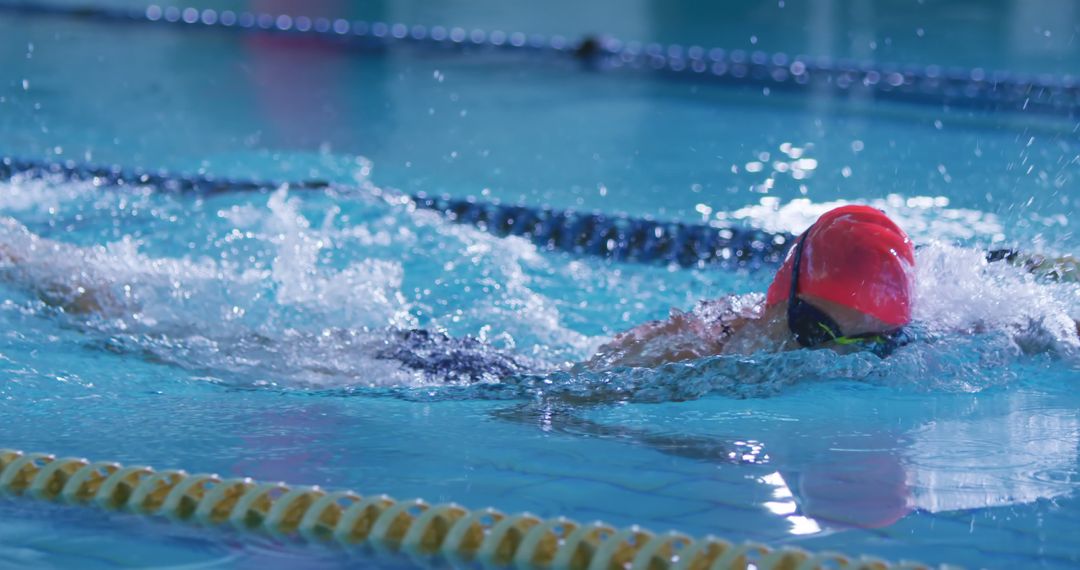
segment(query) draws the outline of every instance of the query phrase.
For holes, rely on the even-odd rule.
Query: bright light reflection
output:
[[[793,514],[797,511],[797,506],[795,502],[791,501],[792,502],[769,502],[763,503],[763,506],[771,512],[775,514],[784,516]]]
[[[787,519],[792,525],[791,534],[800,535],[814,534],[820,532],[822,530],[818,523],[812,519],[802,516],[791,516]]]
[[[816,521],[807,517],[795,514],[798,510],[798,506],[794,499],[794,495],[779,471],[760,477],[759,481],[773,487],[773,497],[779,500],[762,503],[764,507],[772,513],[785,517],[792,526],[789,532],[796,535],[814,534],[822,530]]]

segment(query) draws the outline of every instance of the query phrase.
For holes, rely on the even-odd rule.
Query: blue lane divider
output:
[[[762,88],[763,92],[778,91],[806,93],[866,94],[885,100],[923,104],[1008,111],[1062,114],[1073,117],[1080,113],[1080,80],[1074,75],[1032,74],[974,68],[880,64],[846,59],[687,46],[672,44],[625,42],[607,36],[587,36],[573,41],[564,37],[454,27],[450,28],[281,14],[257,13],[156,5],[130,9],[19,2],[0,2],[0,11],[31,15],[58,16],[113,23],[140,23],[184,29],[210,29],[312,36],[375,49],[401,44],[452,48],[471,53],[479,49],[535,53],[578,58],[595,70],[629,69],[653,72],[732,85]]]
[[[543,248],[628,262],[677,265],[687,267],[757,268],[779,263],[793,237],[789,234],[768,232],[754,228],[658,221],[653,219],[527,206],[417,193],[412,195],[403,194],[416,208],[437,211],[450,221],[471,225],[498,236],[521,236]],[[148,187],[163,191],[204,195],[248,191],[268,191],[281,187],[283,182],[222,178],[205,175],[178,175],[165,172],[72,162],[53,162],[3,157],[0,161],[0,180],[22,177],[88,181],[101,186],[130,187]],[[287,182],[291,189],[319,190],[338,186],[322,180]]]

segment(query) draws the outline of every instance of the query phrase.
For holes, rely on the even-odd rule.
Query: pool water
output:
[[[19,178],[0,184],[0,244],[30,261],[0,268],[0,405],[5,447],[408,497],[665,530],[965,566],[1075,567],[1080,554],[1072,538],[1080,529],[1080,347],[1069,319],[1080,319],[1080,285],[1044,281],[1011,266],[981,261],[990,246],[1061,255],[1077,252],[1078,119],[839,99],[828,93],[772,94],[641,74],[605,74],[565,61],[405,49],[369,53],[304,39],[184,31],[4,14],[0,29],[20,49],[3,60],[9,72],[0,89],[0,153],[287,180],[319,177],[351,188],[194,197],[52,179]],[[925,338],[889,358],[818,351],[706,359],[654,369],[574,374],[563,371],[619,331],[709,298],[763,291],[772,273],[632,265],[545,251],[519,238],[501,239],[376,196],[381,187],[698,222],[708,219],[798,233],[829,207],[855,200],[884,208],[919,243],[916,314]],[[1009,46],[972,54],[949,43],[998,36],[1010,15],[921,4],[917,12],[889,2],[868,15],[823,2],[834,14],[811,26],[795,7],[744,14],[755,35],[725,25],[707,29],[687,13],[642,2],[602,30],[652,40],[1062,73],[1079,61],[1075,12],[1051,1],[1036,15],[1013,4],[1025,26]],[[13,500],[0,501],[0,564],[22,566],[409,567],[403,562]],[[407,368],[378,355],[379,347],[404,327],[478,338],[526,361],[534,372],[474,386]],[[370,4],[333,15],[577,34],[608,23],[610,3],[569,23],[523,7],[485,11],[469,5]],[[100,293],[101,312],[67,313],[43,302],[39,285],[74,275]],[[989,18],[934,42],[944,22]],[[924,32],[875,30],[878,20]],[[310,5],[312,11],[346,10],[330,2]],[[860,43],[870,32],[881,52]]]

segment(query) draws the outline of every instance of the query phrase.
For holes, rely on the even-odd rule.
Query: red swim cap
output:
[[[799,278],[799,294],[809,295],[849,307],[894,326],[906,325],[911,320],[912,270],[914,263],[913,245],[905,233],[881,211],[867,206],[851,205],[837,208],[825,213],[807,232]],[[768,290],[766,306],[773,306],[789,298],[795,247],[793,245]]]

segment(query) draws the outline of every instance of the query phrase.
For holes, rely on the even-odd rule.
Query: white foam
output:
[[[285,376],[306,385],[345,379],[351,384],[420,383],[430,380],[386,362],[376,363],[354,348],[321,347],[312,366],[333,360],[330,373],[314,372],[297,363],[311,360],[306,353],[285,351],[258,353],[234,344],[253,333],[279,344],[291,333],[317,337],[325,330],[375,330],[383,328],[444,327],[458,334],[475,334],[501,346],[528,351],[537,346],[541,359],[550,351],[573,355],[590,341],[563,324],[558,302],[540,293],[532,281],[536,272],[547,275],[555,270],[527,239],[501,239],[473,228],[452,223],[431,212],[418,212],[359,197],[349,206],[361,223],[340,219],[338,207],[321,193],[302,199],[282,188],[262,200],[195,214],[210,216],[204,229],[238,242],[249,255],[173,257],[148,255],[148,244],[128,235],[108,244],[84,247],[40,237],[9,217],[0,222],[0,246],[17,253],[20,262],[6,268],[16,289],[38,292],[50,283],[69,282],[91,290],[102,302],[104,313],[74,317],[109,335],[132,335],[133,342],[169,361],[217,363],[227,370],[242,367],[288,371]],[[102,191],[87,183],[16,183],[24,197],[7,202],[10,207],[42,207],[41,215],[52,215],[41,199],[52,193],[58,203],[70,198],[78,206],[93,198],[94,209],[115,210],[122,194]],[[407,270],[438,276],[441,267],[451,288],[436,292],[425,312],[430,322],[419,323],[413,312],[422,298],[407,300],[403,291]],[[308,221],[315,206],[326,212],[318,222]],[[271,360],[256,367],[254,354]],[[358,380],[366,369],[375,376]],[[154,200],[154,195],[139,194],[141,200]],[[483,287],[489,294],[475,295]]]
[[[100,199],[101,189],[90,182],[62,181],[52,180],[48,178],[35,178],[16,175],[9,180],[0,182],[0,211],[50,213],[75,202],[91,199]]]
[[[372,326],[416,327],[417,323],[400,291],[404,271],[400,262],[383,259],[363,259],[337,272],[321,266],[319,257],[322,251],[335,247],[328,223],[320,230],[314,230],[308,220],[299,212],[300,199],[289,198],[287,189],[281,188],[271,195],[267,205],[271,214],[264,223],[276,250],[271,269],[272,278],[277,285],[275,293],[277,302],[283,305],[296,305],[346,318],[336,324],[355,327]]]
[[[32,288],[51,281],[72,280],[103,292],[108,319],[99,325],[108,333],[119,331],[161,339],[160,354],[195,361],[194,356],[227,369],[245,367],[306,384],[409,384],[427,381],[392,364],[364,357],[363,346],[331,336],[324,346],[317,341],[324,330],[354,330],[421,326],[444,327],[454,334],[475,334],[499,345],[558,359],[587,357],[602,339],[576,332],[559,294],[545,294],[546,279],[565,280],[568,287],[596,287],[602,297],[635,297],[635,311],[650,311],[649,287],[619,283],[618,271],[600,264],[574,262],[562,268],[561,257],[543,255],[524,238],[499,238],[468,226],[451,223],[435,213],[376,203],[361,208],[361,222],[342,221],[333,202],[320,194],[308,201],[281,189],[266,198],[210,213],[212,230],[224,234],[234,227],[264,250],[255,263],[198,256],[173,258],[147,254],[146,244],[129,236],[104,245],[84,247],[42,239],[11,218],[0,222],[0,245],[22,255],[18,279]],[[1078,342],[1069,316],[1080,316],[1080,289],[1077,285],[1040,283],[1021,270],[1003,263],[987,264],[980,250],[959,248],[929,239],[992,239],[1003,230],[996,216],[976,211],[950,208],[943,197],[890,198],[870,204],[884,209],[920,242],[930,242],[917,253],[915,318],[944,333],[1000,329],[1045,333],[1052,345],[1074,350]],[[12,194],[0,197],[0,209],[45,213],[70,201],[96,200],[95,205],[115,210],[118,192],[101,198],[92,184],[16,182]],[[826,211],[845,202],[818,203],[798,199],[785,204],[766,198],[758,205],[718,215],[721,220],[749,220],[772,231],[801,231]],[[468,294],[437,292],[431,299],[406,298],[403,289],[411,273],[421,288],[429,285],[414,275],[437,275]],[[237,339],[256,333],[283,347],[300,337],[297,350],[270,351],[235,344]],[[324,207],[322,219],[313,223],[303,213],[305,204]],[[418,322],[419,308],[431,321]],[[598,302],[617,305],[612,298]]]
[[[484,327],[473,333],[484,338],[493,333],[488,339],[507,348],[517,345],[516,339],[524,337],[535,341],[525,346],[518,346],[519,350],[530,350],[541,359],[552,353],[581,356],[600,341],[577,332],[565,325],[557,301],[537,292],[530,273],[550,271],[549,258],[539,255],[536,246],[523,238],[513,236],[501,238],[469,226],[448,222],[435,212],[417,211],[413,213],[417,227],[434,229],[443,237],[454,241],[460,250],[448,270],[453,272],[458,264],[467,264],[480,269],[481,277],[479,285],[488,287],[490,293],[469,306],[463,307],[460,315],[452,314],[435,319],[434,325],[450,327],[450,321],[464,317],[469,320],[485,323]]]
[[[987,263],[983,251],[955,246],[939,242],[932,242],[916,251],[915,295],[913,305],[914,319],[942,332],[963,333],[993,330],[1006,330],[1024,334],[1044,332],[1065,349],[1079,347],[1074,320],[1080,313],[1080,285],[1073,283],[1040,283],[1034,275],[1003,262]]]

